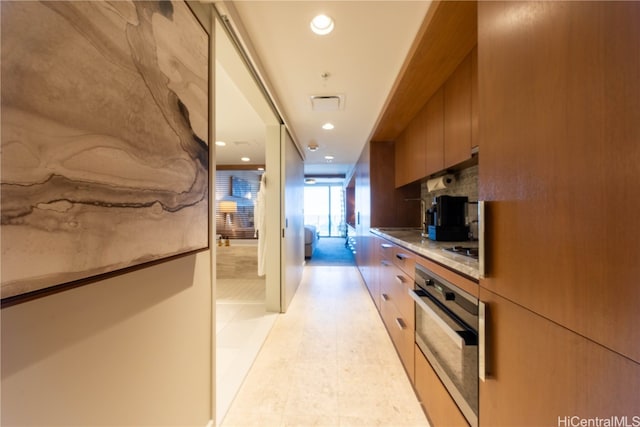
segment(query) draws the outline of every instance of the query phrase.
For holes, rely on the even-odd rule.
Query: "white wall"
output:
[[[166,425],[205,426],[212,417],[212,308],[210,251],[205,251],[89,285],[10,307],[2,309],[2,404],[1,425],[6,426],[30,425],[63,426],[81,425],[154,426]]]

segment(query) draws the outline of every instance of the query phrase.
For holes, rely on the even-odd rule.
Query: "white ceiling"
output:
[[[305,152],[305,175],[346,174],[356,161],[363,146],[372,133],[391,89],[431,1],[270,1],[261,1],[236,1],[216,6],[228,16],[248,49],[253,61],[294,138]],[[216,80],[216,139],[224,139],[228,146],[217,150],[218,163],[238,163],[239,153],[250,149],[259,153],[265,141],[260,129],[265,120],[272,121],[265,105],[250,99],[260,95],[256,88],[247,89],[249,76],[237,78],[242,71],[232,64],[231,52],[224,53],[230,58],[223,59],[224,48],[216,44],[218,64]],[[311,111],[311,95],[344,95],[344,108],[337,111]],[[318,36],[311,32],[309,25],[312,18],[319,13],[327,14],[335,20],[335,30],[327,36]],[[320,128],[324,122],[332,122],[336,128],[328,132]],[[314,152],[306,150],[307,145],[316,143],[320,148]],[[336,158],[328,163],[324,155],[332,155]],[[258,154],[250,154],[252,160],[260,158]]]

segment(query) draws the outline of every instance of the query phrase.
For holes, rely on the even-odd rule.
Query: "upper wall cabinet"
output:
[[[444,167],[448,168],[471,158],[472,138],[471,102],[472,72],[472,55],[470,54],[463,61],[447,81],[444,86]]]
[[[421,112],[426,122],[426,162],[425,167],[427,176],[435,173],[444,169],[444,92],[441,87],[428,102],[425,107]]]
[[[400,187],[459,164],[471,158],[473,148],[478,146],[478,112],[477,48],[474,48],[454,71],[447,81],[441,86],[395,140],[395,186]]]
[[[373,141],[394,141],[407,127],[410,121],[416,117],[427,101],[435,94],[461,62],[477,44],[477,1],[433,0],[430,7],[387,101],[371,139]]]
[[[405,130],[395,141],[395,186],[399,187],[418,180],[426,176],[426,142],[425,144],[426,122],[420,113],[415,119],[411,121]]]

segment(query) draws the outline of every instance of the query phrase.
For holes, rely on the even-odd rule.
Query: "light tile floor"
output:
[[[304,271],[303,280],[286,314],[279,315],[222,423],[223,427],[278,426],[429,426],[382,322],[355,267],[308,267]]]
[[[225,415],[268,334],[278,315],[277,313],[269,313],[265,311],[264,303],[217,303],[216,312],[216,411],[217,418],[216,425],[220,425]]]

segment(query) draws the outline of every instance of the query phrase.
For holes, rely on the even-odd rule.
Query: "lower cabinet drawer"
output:
[[[411,280],[415,279],[415,270],[416,256],[412,253],[405,249],[395,245],[393,253],[393,260],[394,264],[410,277]]]
[[[391,301],[381,297],[380,300],[380,313],[394,345],[409,377],[412,383],[414,380],[414,352],[413,348],[415,340],[414,324],[413,320],[410,321],[402,315]]]
[[[418,346],[414,344],[415,360],[415,372],[414,387],[426,413],[432,427],[455,427],[453,426],[469,427],[469,425],[464,417],[440,380]]]
[[[383,273],[380,277],[380,291],[381,295],[395,305],[402,317],[409,322],[409,326],[412,330],[414,326],[415,305],[413,300],[408,293],[409,289],[414,289],[413,280],[405,274],[398,268],[394,265],[386,265],[382,271]]]

